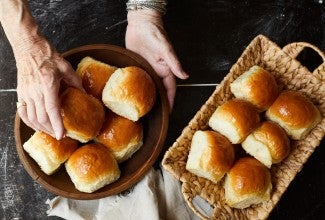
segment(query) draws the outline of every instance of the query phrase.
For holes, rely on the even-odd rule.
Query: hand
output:
[[[170,107],[172,110],[176,89],[176,83],[175,76],[181,79],[185,79],[189,77],[184,71],[167,37],[167,35],[164,29],[161,15],[157,11],[149,9],[141,9],[143,10],[129,11],[128,14],[128,23],[125,40],[127,48],[137,53],[146,59],[151,65],[158,75],[163,79],[163,83],[166,89]]]
[[[18,109],[18,113],[24,122],[33,129],[43,131],[59,139],[61,139],[64,135],[64,129],[60,112],[60,104],[59,97],[60,81],[64,80],[69,86],[73,86],[77,88],[82,89],[81,81],[68,62],[61,57],[57,52],[44,38],[36,42],[23,44],[24,46],[15,49],[15,55],[17,67],[17,88],[18,102],[23,103]]]

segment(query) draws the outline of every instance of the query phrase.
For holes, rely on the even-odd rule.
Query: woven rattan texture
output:
[[[214,92],[185,128],[179,137],[166,153],[162,163],[164,168],[171,173],[182,182],[182,192],[188,204],[198,216],[204,219],[208,218],[200,213],[195,207],[192,202],[193,198],[198,194],[214,207],[212,219],[266,219],[298,172],[302,169],[303,165],[318,146],[324,135],[325,131],[325,57],[322,51],[314,46],[304,42],[292,43],[281,49],[274,43],[264,36],[259,35],[251,42],[223,80],[216,88]],[[322,120],[310,133],[305,139],[298,141],[291,141],[291,153],[284,161],[279,164],[272,166],[271,170],[273,190],[269,201],[244,209],[237,209],[231,208],[225,204],[224,197],[223,180],[217,184],[188,172],[185,168],[190,147],[192,137],[195,131],[209,129],[208,124],[208,120],[217,107],[233,97],[230,91],[230,83],[247,70],[254,65],[259,65],[273,74],[281,90],[287,89],[301,91],[312,100],[314,104],[318,107],[322,115]],[[309,47],[317,51],[323,59],[324,63],[321,65],[312,73],[298,61],[294,60],[305,47]]]

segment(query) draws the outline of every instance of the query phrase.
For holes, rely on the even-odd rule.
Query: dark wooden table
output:
[[[241,54],[250,41],[259,34],[263,34],[282,47],[289,43],[303,41],[311,43],[325,51],[325,7],[322,0],[296,1],[292,0],[286,1],[252,1],[237,1],[233,0],[223,1],[207,0],[203,1],[187,0],[170,1],[167,14],[164,18],[166,29],[185,70],[191,75],[187,81],[178,81],[178,85],[189,84],[215,84],[220,82]],[[31,179],[24,169],[18,158],[15,146],[13,129],[16,106],[16,68],[11,49],[2,30],[0,34],[0,173],[0,219],[57,219],[46,215],[47,206],[45,202],[47,198],[52,198],[56,196],[48,192]],[[29,0],[32,10],[44,34],[56,47],[61,52],[82,45],[96,43],[105,43],[124,46],[124,38],[126,23],[125,0],[86,0],[82,1],[68,0],[63,1],[55,0]],[[321,145],[317,148],[303,168],[290,185],[271,214],[269,219],[324,219],[325,209],[325,144],[323,140]],[[170,124],[165,146],[170,146],[179,135],[185,126],[215,89],[215,85],[178,86],[174,110],[170,117]],[[312,51],[306,50],[297,58],[311,70],[318,66],[323,61]]]

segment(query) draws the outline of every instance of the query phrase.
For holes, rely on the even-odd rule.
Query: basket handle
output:
[[[317,52],[322,59],[323,61],[324,62],[313,71],[313,74],[318,74],[320,75],[325,73],[325,53],[322,51],[317,47],[309,43],[305,42],[294,42],[296,43],[291,43],[283,47],[282,50],[283,51],[291,57],[291,58],[296,59],[298,55],[299,55],[304,48],[310,48]]]
[[[215,206],[214,208],[213,206],[213,213],[211,216],[207,216],[204,214],[199,210],[197,208],[193,203],[193,200],[195,196],[199,196],[212,206],[212,204],[211,204],[201,196],[199,192],[192,188],[190,186],[187,182],[183,182],[182,186],[182,190],[183,196],[189,207],[193,210],[195,214],[201,218],[201,219],[208,220],[213,216],[215,216],[216,210]]]

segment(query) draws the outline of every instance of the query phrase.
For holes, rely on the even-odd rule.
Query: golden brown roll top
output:
[[[275,79],[273,75],[269,72],[261,67],[257,66],[252,66],[249,70],[245,72],[234,81],[230,85],[231,92],[235,95],[236,98],[241,98],[246,100],[250,102],[257,107],[260,111],[264,111],[270,107],[277,97],[279,92],[278,91],[278,87]]]
[[[242,143],[243,149],[249,154],[256,158],[266,166],[270,168],[272,164],[281,162],[285,158],[287,157],[290,152],[290,142],[288,137],[284,129],[277,124],[273,122],[269,121],[265,121],[265,122],[248,136]]]
[[[229,173],[226,175],[224,187],[225,189],[225,198],[226,202],[230,207],[243,209],[252,205],[257,204],[270,199],[270,193],[272,189],[271,176],[269,171],[267,167],[254,158],[250,157],[245,157],[238,160],[231,169]]]
[[[79,141],[85,143],[92,139],[96,137],[100,130],[105,118],[105,113],[104,108],[101,102],[97,99],[92,96],[85,93],[77,89],[71,87],[66,89],[61,96],[61,114],[64,126],[66,130],[66,136],[70,137]]]
[[[209,120],[209,126],[214,130],[219,132],[225,136],[234,144],[240,143],[258,126],[260,121],[260,117],[256,107],[247,101],[240,99],[233,99],[228,101],[222,105],[218,107]]]
[[[117,180],[120,176],[120,171],[117,163],[113,156],[106,147],[98,143],[88,144],[83,146],[78,149],[73,153],[65,164],[66,170],[75,186],[79,191],[89,193],[93,192]]]
[[[83,58],[78,65],[76,72],[81,78],[82,80],[83,87],[88,94],[92,95],[100,100],[102,99],[102,92],[105,85],[109,78],[117,68],[108,64],[99,61],[88,56],[88,57]]]
[[[42,171],[48,175],[50,175],[57,171],[59,167],[63,164],[78,147],[78,141],[74,140],[70,138],[66,137],[60,140],[54,138],[48,134],[38,131],[33,134],[33,136],[28,139],[23,145],[24,150],[35,160],[40,167]]]
[[[283,91],[279,96],[272,105],[266,112],[266,117],[270,120],[274,121],[284,128],[287,133],[289,137],[295,140],[299,140],[303,138],[319,123],[321,119],[321,115],[319,111],[315,105],[306,97],[301,93],[297,91]]]
[[[126,118],[133,121],[137,121],[141,117],[148,113],[154,105],[156,96],[156,90],[154,82],[148,73],[144,70],[138,67],[133,66],[129,67],[118,69],[113,73],[107,82],[103,90],[102,100],[107,107],[117,114]]]
[[[227,138],[218,133],[214,131],[202,131],[198,130],[200,131],[196,131],[192,139],[191,147],[186,165],[186,169],[192,173],[198,176],[203,177],[212,181],[216,183],[229,171],[233,163],[235,157],[234,148]]]
[[[132,156],[143,144],[143,129],[141,121],[134,122],[130,120],[116,114],[112,112],[107,114],[105,121],[99,134],[96,139],[96,141],[104,145],[112,152],[116,159],[119,163],[124,161]]]

